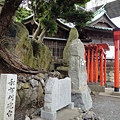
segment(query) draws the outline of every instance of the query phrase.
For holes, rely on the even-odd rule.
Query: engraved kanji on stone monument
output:
[[[1,104],[0,105],[0,111],[1,109],[0,114],[0,120],[14,120],[14,116],[15,104],[16,91],[17,79],[17,75],[13,74],[1,74],[0,77],[0,94],[1,98],[0,99],[0,103],[3,103]]]

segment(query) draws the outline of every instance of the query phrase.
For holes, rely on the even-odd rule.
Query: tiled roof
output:
[[[96,29],[103,30],[112,31],[113,29],[111,26],[111,28],[100,26],[95,26],[93,25],[94,23],[95,22],[103,16],[105,15],[107,20],[112,26],[116,27],[117,27],[110,19],[109,15],[108,15],[106,10],[105,9],[106,5],[109,5],[107,4],[104,5],[100,7],[99,8],[94,14],[94,18],[90,21],[87,23],[87,27]],[[72,25],[67,23],[67,24],[62,21],[61,19],[57,19],[57,21],[60,25],[61,24],[65,26],[65,28],[69,29],[74,26],[73,25],[72,23]],[[33,20],[33,13],[32,15],[24,19],[23,22],[29,21],[32,17]]]
[[[89,24],[87,26],[91,28],[100,29],[98,30],[102,29],[100,30],[105,30],[112,31],[114,26],[116,28],[117,27],[111,20],[108,14],[107,15],[107,11],[105,9],[106,4],[102,6],[94,13],[94,18],[86,24]],[[109,28],[110,27],[96,26],[93,25],[97,22],[99,22],[99,21],[104,15],[105,17],[108,22],[109,25],[110,23],[111,27]]]
[[[110,2],[105,5],[105,7],[104,7],[107,13],[110,18],[114,18],[120,16],[120,0],[115,0],[117,1]],[[97,7],[95,8],[98,9],[101,7],[101,6]]]
[[[113,29],[114,28],[109,28],[97,26],[89,26],[87,27],[97,29],[101,30],[105,30],[112,31]]]
[[[92,20],[87,23],[89,24],[96,21],[97,20],[105,14],[106,14],[106,10],[104,8],[104,4],[102,7],[97,10],[94,14],[94,18],[92,18]]]
[[[68,29],[73,28],[75,25],[72,23],[66,23],[65,20],[61,19],[57,19],[57,23],[59,23],[63,25]],[[22,23],[26,23],[31,20],[33,20],[33,15],[35,14],[31,14],[31,15],[27,17],[22,20]]]

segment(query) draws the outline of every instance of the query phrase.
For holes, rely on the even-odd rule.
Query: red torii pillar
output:
[[[96,72],[95,81],[97,84],[98,80],[98,47],[96,45],[96,55],[95,68]]]
[[[119,92],[119,47],[120,33],[120,29],[118,28],[119,29],[114,29],[113,33],[114,31],[114,40],[115,54],[114,67],[114,90],[115,92]]]
[[[90,68],[90,82],[92,82],[93,84],[94,78],[94,73],[93,75],[94,69],[94,48],[92,46],[91,49],[92,47],[91,51],[91,55]]]
[[[100,53],[100,85],[103,86],[104,86],[103,75],[103,61],[104,55],[104,51],[102,46],[99,47]]]
[[[104,85],[106,82],[106,54],[104,52]]]
[[[91,82],[89,80],[90,80],[89,76],[90,78],[90,48],[88,46],[88,49],[87,54],[88,52],[87,57],[87,69],[88,77],[88,82]]]

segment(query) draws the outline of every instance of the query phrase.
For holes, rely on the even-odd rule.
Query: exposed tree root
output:
[[[8,64],[12,67],[22,72],[30,74],[45,73],[46,71],[40,69],[40,70],[34,68],[30,68],[30,67],[23,64],[18,57],[14,54],[9,52],[9,50],[5,48],[1,45],[0,46],[0,57]]]

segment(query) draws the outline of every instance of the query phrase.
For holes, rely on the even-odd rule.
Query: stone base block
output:
[[[108,88],[114,88],[114,82],[110,82],[108,80],[105,84],[105,87]]]
[[[92,107],[92,99],[88,90],[87,88],[86,90],[82,91],[78,90],[76,91],[72,91],[72,97],[71,95],[72,101],[72,103],[73,101],[75,105],[74,106],[82,109],[82,111],[87,111],[91,109]]]
[[[66,107],[69,109],[74,109],[74,102],[72,102]]]
[[[41,113],[41,118],[45,119],[46,120],[56,120],[56,114],[58,113],[54,112],[50,112],[44,111],[42,108]]]
[[[88,85],[88,86],[91,90],[92,91],[101,92],[105,92],[105,86],[101,86],[96,84],[97,85],[92,84],[94,85]]]
[[[114,92],[114,91],[110,94],[116,96],[120,96],[120,92]]]

